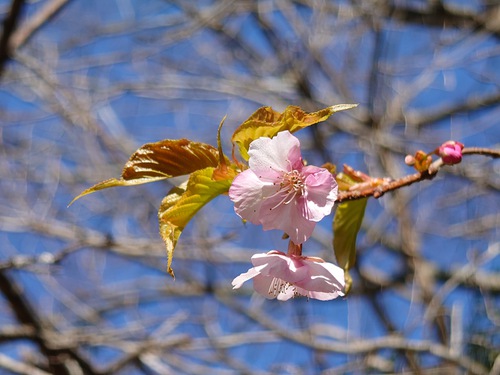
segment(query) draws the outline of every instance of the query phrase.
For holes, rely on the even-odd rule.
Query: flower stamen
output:
[[[286,188],[290,191],[294,191],[302,195],[305,193],[305,189],[304,178],[300,172],[296,170],[292,170],[292,171],[284,173],[280,185],[281,188]]]
[[[297,196],[305,195],[306,188],[304,182],[304,178],[300,172],[296,170],[293,170],[289,172],[282,173],[281,181],[279,183],[280,188],[272,195],[267,198],[273,198],[279,195],[283,192],[287,192],[286,193],[283,198],[274,206],[270,210],[275,209],[283,204],[285,205],[289,204],[294,201]]]
[[[269,287],[268,294],[274,298],[278,296],[281,293],[285,293],[288,288],[292,286],[290,283],[283,280],[279,278],[275,277],[271,282]]]

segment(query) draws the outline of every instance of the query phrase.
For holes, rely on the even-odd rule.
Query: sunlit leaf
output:
[[[343,268],[345,272],[346,293],[348,293],[352,284],[352,280],[348,271],[354,266],[356,259],[356,243],[357,235],[361,226],[365,211],[368,197],[360,199],[344,201],[338,205],[335,215],[333,224],[334,238],[333,242],[334,250],[339,266]],[[336,180],[340,191],[345,192],[356,192],[361,193],[366,189],[372,188],[384,183],[385,179],[373,178],[360,171],[355,170],[351,167],[344,164],[342,172],[336,174]]]
[[[197,170],[209,167],[214,167],[218,165],[219,157],[217,149],[214,147],[205,143],[193,142],[187,139],[182,139],[178,140],[163,140],[158,142],[145,144],[134,153],[126,164],[122,172],[120,179],[112,178],[99,183],[85,190],[73,200],[70,204],[81,197],[99,190],[111,187],[136,185],[160,180],[177,176],[185,175]]]
[[[364,199],[353,200],[340,203],[337,208],[334,219],[333,226],[334,237],[333,242],[334,250],[338,264],[342,268],[347,271],[354,265],[356,258],[356,240],[364,215],[367,202],[367,198],[362,198]],[[347,272],[346,276],[346,283],[350,277]]]
[[[221,180],[215,180],[211,178],[215,169],[216,168],[210,167],[192,173],[188,181],[184,184],[171,190],[163,200],[158,213],[160,234],[165,242],[168,260],[167,263],[167,270],[173,278],[174,274],[171,265],[175,248],[180,235],[187,224],[194,215],[208,202],[219,195],[228,191],[233,179]]]
[[[308,126],[324,121],[330,117],[333,113],[352,108],[357,106],[357,104],[338,104],[312,113],[308,113],[296,106],[288,106],[283,113],[278,112],[269,107],[261,107],[255,112],[243,123],[237,128],[232,137],[232,142],[238,146],[241,156],[248,161],[248,151],[250,143],[254,140],[260,137],[272,137],[281,131],[288,130],[292,133]]]
[[[345,289],[345,291],[346,295],[347,294],[350,292],[352,285],[352,278],[349,272],[349,270],[344,270]]]

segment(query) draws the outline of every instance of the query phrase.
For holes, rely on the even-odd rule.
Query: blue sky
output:
[[[228,116],[222,132],[225,153],[231,154],[230,137],[235,128],[260,106],[268,105],[280,111],[292,103],[312,111],[337,103],[360,103],[359,107],[298,134],[307,160],[317,165],[330,161],[340,166],[345,162],[373,176],[399,177],[414,172],[404,164],[404,156],[419,149],[429,151],[451,138],[470,146],[499,148],[498,102],[487,100],[499,96],[499,37],[486,31],[449,27],[432,27],[383,18],[376,9],[357,7],[346,1],[308,2],[184,2],[118,0],[114,1],[71,1],[16,52],[0,85],[1,206],[0,223],[0,264],[6,265],[14,259],[28,259],[31,264],[11,266],[7,274],[20,286],[40,317],[62,334],[76,334],[78,347],[96,368],[106,369],[124,357],[139,342],[152,339],[159,351],[116,372],[121,374],[154,373],[212,371],[289,374],[384,372],[373,364],[383,358],[393,372],[412,369],[407,356],[384,346],[370,356],[335,350],[335,344],[353,348],[358,340],[386,339],[395,333],[405,339],[442,345],[437,326],[444,324],[446,341],[462,334],[454,356],[471,355],[470,343],[482,337],[490,348],[498,344],[498,287],[488,290],[451,277],[458,268],[499,278],[499,163],[483,157],[466,157],[462,165],[443,169],[436,178],[369,202],[358,244],[359,253],[352,296],[329,302],[299,299],[285,303],[264,300],[251,292],[251,286],[231,291],[230,280],[249,268],[252,253],[287,249],[280,233],[241,223],[227,197],[219,197],[204,208],[183,233],[174,257],[175,282],[165,273],[166,257],[157,229],[157,211],[162,198],[176,181],[112,189],[86,196],[67,209],[68,202],[84,189],[107,178],[118,177],[130,154],[144,143],[167,139],[187,138],[216,145],[216,129],[224,114]],[[322,221],[305,251],[333,262],[331,216]],[[0,343],[0,352],[27,363],[31,355],[41,355],[30,338]],[[17,324],[7,301],[0,298],[0,328]],[[27,3],[20,26],[41,10],[47,0]],[[438,366],[443,360],[424,351],[416,357],[420,367]],[[494,350],[485,350],[472,359],[485,366],[492,365]],[[429,304],[440,302],[442,320],[432,319]],[[169,347],[165,342],[186,337],[187,344]],[[451,10],[465,6],[465,2],[445,2]],[[46,254],[63,258],[51,265]],[[371,20],[381,25],[377,38]],[[1,1],[2,17],[9,2]],[[412,2],[396,2],[401,8]]]

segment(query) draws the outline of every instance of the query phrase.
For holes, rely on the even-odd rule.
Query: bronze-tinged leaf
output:
[[[278,112],[269,107],[261,107],[236,129],[232,137],[232,142],[238,146],[241,156],[248,161],[248,151],[250,143],[254,140],[260,137],[272,137],[281,131],[287,130],[292,133],[305,127],[327,120],[333,113],[352,108],[357,106],[357,104],[338,104],[312,113],[308,113],[296,106],[288,106],[283,113]]]
[[[174,274],[171,265],[175,248],[180,235],[187,224],[196,213],[208,202],[219,195],[227,192],[232,182],[232,178],[225,180],[217,180],[212,179],[215,168],[209,167],[192,173],[188,181],[184,184],[171,190],[163,200],[158,213],[160,234],[165,242],[168,260],[167,261],[167,271],[174,278]]]
[[[74,198],[70,205],[76,200],[86,195],[106,188],[120,186],[129,186],[152,182],[164,179],[188,174],[200,169],[217,166],[219,162],[219,157],[218,150],[214,147],[208,144],[191,141],[187,139],[181,139],[179,140],[163,140],[158,142],[145,144],[136,151],[132,155],[123,170],[120,179],[113,178],[99,183],[85,190],[81,194]]]
[[[367,198],[363,198],[361,199],[348,201],[340,203],[337,207],[333,223],[333,230],[334,234],[333,243],[335,255],[339,266],[347,272],[354,265],[356,258],[356,239],[362,223],[367,203]],[[346,282],[348,282],[347,277],[349,277],[348,272],[346,275]]]
[[[122,178],[127,181],[134,180],[167,178],[189,174],[194,171],[208,167],[214,167],[218,165],[219,157],[217,149],[209,144],[191,141],[187,139],[182,139],[178,140],[163,140],[158,142],[146,144],[137,150],[131,157],[125,166],[122,172]]]

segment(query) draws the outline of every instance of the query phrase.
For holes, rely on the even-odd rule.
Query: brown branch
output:
[[[20,362],[1,353],[0,354],[0,367],[9,371],[16,374],[27,375],[50,375],[49,373],[41,370],[35,367],[22,362]]]
[[[228,298],[224,295],[220,294],[214,296],[228,307],[246,316],[274,333],[279,337],[285,338],[291,341],[314,349],[318,351],[352,354],[364,354],[381,350],[393,349],[394,350],[402,350],[415,353],[428,353],[438,358],[441,358],[465,369],[472,374],[485,374],[487,371],[484,366],[467,356],[454,353],[446,346],[426,340],[409,340],[398,335],[389,335],[373,339],[354,340],[344,341],[331,340],[321,337],[315,337],[310,334],[312,333],[283,327],[276,319],[269,318],[256,308],[249,308],[240,304],[233,299]]]
[[[0,291],[8,302],[13,312],[20,324],[33,328],[35,332],[33,339],[38,345],[41,351],[47,360],[49,368],[52,374],[59,375],[71,375],[71,366],[67,366],[67,362],[71,361],[73,365],[78,364],[81,370],[90,375],[95,373],[92,367],[71,348],[56,348],[56,344],[47,339],[46,328],[35,309],[30,303],[23,293],[21,289],[9,275],[4,270],[0,270]]]
[[[70,0],[52,0],[44,5],[36,14],[29,19],[19,28],[15,31],[11,38],[9,47],[11,51],[15,51],[29,40],[37,30],[58,13]]]
[[[447,106],[443,106],[439,109],[433,108],[429,108],[426,112],[418,111],[411,112],[406,115],[407,122],[417,128],[431,125],[441,120],[449,118],[457,114],[466,113],[478,110],[483,110],[486,108],[497,106],[500,102],[500,93],[492,93],[494,94],[485,95],[481,97],[475,97],[475,96],[467,98],[464,103],[455,103]],[[402,117],[400,120],[404,120]]]
[[[493,5],[481,12],[476,13],[444,4],[440,1],[429,2],[431,5],[424,9],[408,8],[402,6],[390,5],[386,6],[385,10],[391,18],[404,23],[411,23],[441,28],[447,27],[462,28],[468,28],[472,30],[483,30],[490,33],[496,37],[500,37],[500,31],[498,25],[498,21],[499,17],[497,8]]]
[[[475,155],[473,154],[488,156],[494,158],[500,158],[500,150],[490,149],[486,148],[472,147],[467,147],[462,150],[462,154],[465,155]]]
[[[12,50],[10,44],[11,37],[16,29],[21,13],[22,9],[24,5],[24,0],[13,0],[12,2],[10,11],[3,23],[3,30],[2,34],[0,38],[0,76],[2,75],[5,67],[6,62],[9,60]]]
[[[36,333],[35,329],[31,326],[27,325],[17,325],[13,326],[2,326],[0,329],[0,343],[1,343],[13,340],[32,338],[35,337]]]
[[[11,6],[10,12],[3,22],[3,31],[0,40],[0,76],[3,74],[5,65],[17,49],[27,42],[34,33],[50,19],[58,13],[69,0],[53,0],[49,2],[37,13],[33,16],[21,27],[17,28],[18,22],[25,3],[24,0],[13,0]]]
[[[378,186],[360,192],[355,190],[351,191],[340,191],[337,201],[339,203],[344,201],[355,200],[370,197],[372,196],[377,199],[381,197],[386,193],[392,191],[405,187],[420,181],[432,179],[436,176],[440,168],[444,165],[441,159],[439,159],[432,163],[428,170],[416,173],[402,177],[396,180],[393,180]],[[470,147],[462,149],[462,155],[479,155],[488,156],[494,158],[500,158],[500,150],[474,147]]]

